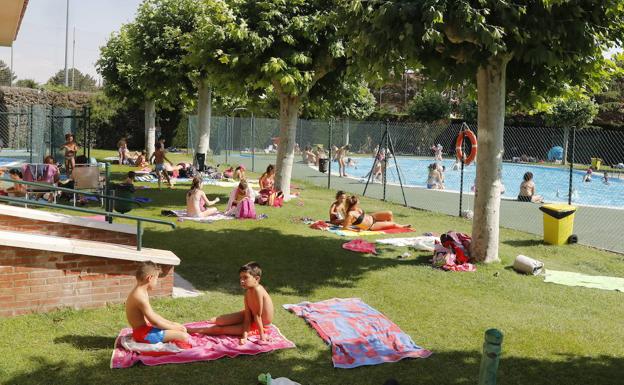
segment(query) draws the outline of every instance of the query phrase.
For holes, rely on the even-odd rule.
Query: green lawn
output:
[[[393,376],[402,384],[476,384],[484,330],[495,326],[505,333],[498,384],[621,384],[624,373],[623,293],[561,286],[542,282],[544,278],[518,275],[508,267],[518,253],[543,260],[548,268],[594,274],[624,276],[624,256],[576,245],[556,247],[543,245],[538,236],[502,229],[500,249],[502,264],[479,266],[476,273],[443,272],[429,267],[429,253],[418,253],[406,260],[395,259],[404,249],[383,247],[377,256],[361,255],[340,249],[346,239],[311,229],[295,220],[302,217],[324,218],[334,192],[299,183],[302,188],[302,207],[294,200],[281,209],[261,207],[257,211],[270,217],[260,221],[227,221],[210,224],[183,222],[173,231],[161,226],[146,224],[145,246],[172,250],[183,261],[176,271],[206,293],[200,298],[153,300],[153,307],[164,316],[180,322],[205,319],[217,314],[239,310],[243,303],[237,277],[238,266],[256,259],[264,268],[263,282],[276,304],[275,324],[298,347],[263,355],[190,364],[110,370],[108,365],[115,336],[126,324],[122,305],[87,311],[62,310],[48,314],[30,315],[0,320],[0,358],[0,384],[164,384],[181,383],[253,385],[258,374],[269,371],[274,377],[286,376],[305,385],[380,384]],[[303,320],[282,309],[281,304],[328,299],[334,297],[359,297],[388,316],[420,345],[435,352],[430,358],[346,370],[332,368],[330,349]],[[419,233],[428,231],[443,232],[451,229],[470,232],[470,221],[363,199],[365,210],[392,209],[400,222],[411,223]],[[139,190],[138,194],[155,200],[131,214],[162,219],[161,208],[183,208],[185,186],[179,185],[173,190]],[[208,197],[220,196],[222,206],[227,200],[228,188],[205,187]],[[116,166],[112,168],[117,179],[130,168]]]

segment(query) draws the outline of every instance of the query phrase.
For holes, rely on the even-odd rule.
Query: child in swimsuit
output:
[[[530,172],[526,172],[523,177],[523,181],[520,186],[520,192],[517,199],[522,202],[533,202],[542,203],[543,199],[540,195],[535,195],[535,184],[533,181],[533,174]]]
[[[255,334],[259,335],[261,341],[268,341],[269,337],[266,333],[266,328],[271,325],[274,314],[274,308],[272,300],[265,288],[259,283],[262,275],[262,271],[258,263],[254,262],[250,262],[239,268],[239,282],[241,286],[245,291],[244,298],[244,310],[237,312],[223,315],[210,319],[216,325],[203,328],[189,328],[188,333],[200,333],[210,335],[233,335],[240,336],[240,345],[247,344],[249,336]]]
[[[194,177],[192,181],[191,189],[186,193],[187,215],[191,217],[206,217],[217,213],[219,211],[214,207],[204,207],[207,206],[211,206],[219,202],[218,196],[214,201],[210,201],[202,189],[202,179],[199,177]]]
[[[330,218],[330,222],[335,225],[342,225],[346,215],[345,208],[346,210],[345,203],[347,197],[344,191],[338,191],[336,194],[336,201],[332,203],[329,210]]]
[[[161,189],[161,176],[168,182],[170,188],[173,188],[173,184],[169,176],[165,166],[165,160],[171,164],[171,160],[170,162],[165,155],[165,152],[161,143],[160,142],[155,145],[155,151],[150,158],[150,163],[153,159],[155,166],[155,171],[158,177],[158,188]]]
[[[74,135],[68,132],[65,136],[66,142],[60,148],[61,150],[65,149],[64,159],[65,157],[65,167],[66,175],[71,175],[72,172],[75,166],[75,159],[76,155],[80,148],[74,140]]]
[[[135,342],[154,344],[161,342],[178,341],[183,343],[187,343],[189,336],[185,327],[178,323],[170,321],[159,315],[153,310],[149,302],[149,296],[148,291],[157,288],[159,274],[163,271],[154,262],[144,262],[139,267],[136,273],[136,285],[129,294],[126,303],[126,315],[129,323],[133,330],[132,334]]]
[[[122,165],[126,163],[127,161],[126,155],[127,147],[127,142],[125,137],[122,137],[118,142],[117,144],[119,157],[119,164]]]

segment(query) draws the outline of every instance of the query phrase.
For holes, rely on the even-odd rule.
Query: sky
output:
[[[33,79],[43,84],[59,70],[64,68],[66,0],[30,0],[16,41],[13,47],[13,71],[19,79]],[[138,6],[142,0],[69,0],[70,7],[69,18],[68,68],[72,68],[72,38],[74,26],[76,31],[75,46],[75,67],[82,72],[87,73],[100,80],[95,68],[95,63],[99,56],[99,47],[104,45],[111,33],[118,30],[123,23],[133,20]],[[0,59],[10,66],[10,47],[0,47]]]
[[[43,84],[59,70],[64,69],[66,0],[30,0],[16,40],[13,46],[13,70],[18,79],[31,78]],[[94,66],[99,56],[99,47],[104,45],[111,33],[119,30],[121,25],[134,19],[135,12],[142,0],[69,0],[69,25],[68,68],[72,68],[72,36],[74,26],[76,31],[75,46],[75,67],[79,70],[100,79]],[[10,47],[0,47],[0,59],[10,66]]]

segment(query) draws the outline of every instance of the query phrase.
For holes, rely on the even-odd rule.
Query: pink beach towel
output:
[[[351,368],[367,365],[373,365],[389,362],[394,362],[407,358],[425,358],[430,356],[431,352],[415,344],[411,337],[403,332],[400,328],[384,315],[357,298],[335,298],[315,303],[307,302],[283,305],[284,308],[305,319],[318,333],[321,338],[331,346],[334,367],[341,368]]]
[[[161,356],[147,355],[125,350],[120,342],[123,337],[132,333],[131,328],[124,328],[116,339],[110,363],[110,368],[128,368],[139,362],[149,366],[168,364],[215,360],[224,357],[232,358],[241,355],[254,355],[281,349],[294,348],[295,344],[284,337],[276,326],[271,325],[265,329],[270,338],[270,342],[263,342],[259,340],[259,336],[250,336],[248,342],[244,345],[239,345],[239,338],[234,336],[209,336],[198,334],[192,334],[190,342],[192,347],[175,354],[170,354]],[[207,321],[184,324],[189,327],[205,327],[213,325]]]
[[[354,240],[347,242],[342,245],[342,248],[348,250],[356,252],[365,253],[376,254],[376,249],[374,244],[360,239],[354,239]]]

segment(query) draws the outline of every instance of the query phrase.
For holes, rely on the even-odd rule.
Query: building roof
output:
[[[0,9],[0,46],[11,46],[17,37],[29,0],[2,0],[2,6]]]

